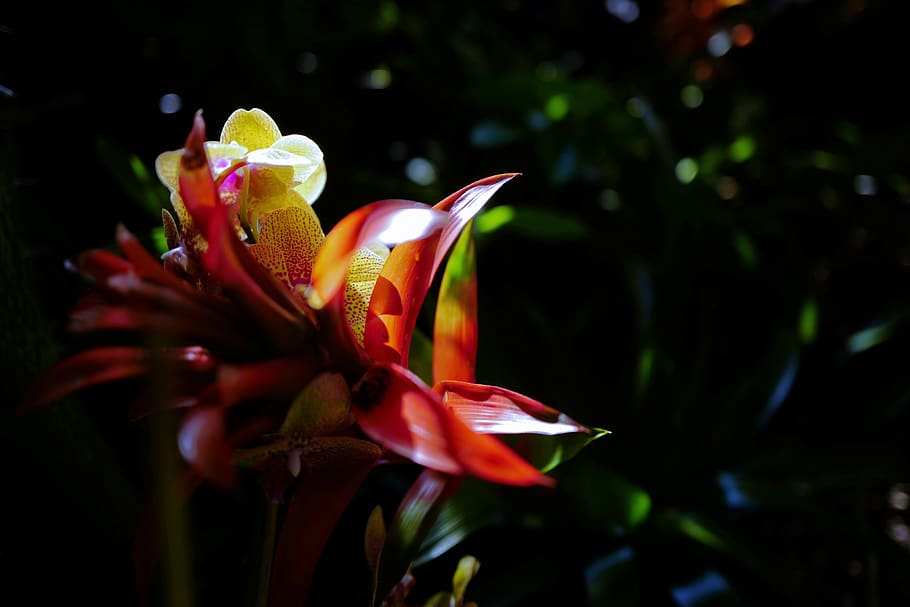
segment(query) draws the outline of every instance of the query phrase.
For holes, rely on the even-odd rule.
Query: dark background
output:
[[[354,207],[388,197],[434,202],[471,181],[500,172],[521,171],[490,203],[515,208],[514,221],[478,232],[481,340],[478,379],[528,393],[587,424],[612,430],[553,473],[561,484],[551,492],[472,487],[489,505],[466,542],[419,571],[415,600],[446,587],[458,555],[475,554],[482,566],[467,595],[484,607],[550,604],[904,606],[909,600],[910,387],[907,316],[910,306],[910,95],[904,2],[867,0],[738,2],[668,0],[661,3],[476,1],[416,4],[385,2],[175,2],[17,6],[0,10],[0,123],[2,127],[2,367],[5,372],[2,435],[8,480],[0,496],[6,511],[0,536],[1,603],[26,606],[85,600],[98,604],[133,604],[129,543],[150,483],[147,424],[127,423],[128,391],[101,388],[23,420],[12,411],[32,377],[78,344],[64,332],[66,314],[86,286],[62,264],[86,248],[110,246],[120,221],[149,243],[167,195],[152,171],[158,153],[181,147],[195,111],[202,108],[212,140],[234,108],[261,107],[288,133],[306,133],[325,151],[329,180],[316,208],[326,229]],[[198,604],[245,604],[259,496],[254,489],[234,496],[203,491],[192,505],[192,541]],[[360,600],[362,523],[383,488],[359,496],[329,552],[315,595],[318,605]],[[720,54],[715,34],[749,25],[752,40]],[[428,159],[437,172],[432,183],[417,184],[405,172],[412,158]],[[167,93],[180,96],[179,110],[165,114],[158,104]],[[694,160],[695,177],[677,174]]]

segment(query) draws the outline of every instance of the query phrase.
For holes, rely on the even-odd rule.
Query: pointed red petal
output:
[[[568,417],[564,414],[524,395],[496,386],[483,385],[457,381],[442,381],[434,388],[443,394],[443,401],[454,413],[460,419],[476,432],[499,434],[511,434],[528,433],[552,435],[578,432],[592,434],[591,430]]]
[[[80,254],[76,262],[76,267],[80,274],[86,278],[93,281],[100,281],[110,276],[128,272],[133,269],[132,263],[108,251],[102,250],[91,250]]]
[[[482,209],[502,185],[519,175],[518,173],[508,173],[488,177],[477,181],[455,192],[436,204],[433,208],[449,212],[449,219],[443,229],[439,245],[436,250],[432,273],[435,274],[443,258],[469,221]]]
[[[352,394],[355,418],[363,431],[388,449],[406,457],[418,464],[451,474],[469,473],[491,481],[513,485],[552,484],[552,479],[545,476],[494,437],[473,432],[444,405],[440,396],[431,390],[415,375],[405,368],[393,363],[379,363],[374,365],[354,388]]]
[[[279,535],[272,570],[269,593],[269,607],[299,607],[304,604],[312,583],[314,571],[337,522],[378,458],[379,452],[378,448],[367,457],[347,459],[337,465],[311,468],[302,476],[292,498]]]
[[[138,376],[148,372],[150,365],[148,352],[144,348],[130,347],[101,347],[81,352],[60,362],[42,374],[32,383],[24,396],[19,409],[20,413],[31,411],[50,404],[73,392],[94,385]]]
[[[442,279],[435,317],[433,348],[433,378],[435,382],[445,379],[471,382],[475,381],[476,356],[478,339],[476,263],[473,238],[470,223],[462,233],[448,261]]]
[[[468,185],[435,204],[434,209],[449,212],[446,224],[439,234],[419,241],[402,244],[393,249],[380,274],[368,311],[364,344],[371,357],[387,362],[405,363],[408,359],[410,337],[413,332],[417,317],[437,269],[448,250],[465,226],[483,207],[502,185],[517,175],[513,173],[491,176]]]
[[[132,264],[136,274],[142,278],[170,288],[179,292],[188,292],[193,290],[191,286],[165,269],[161,261],[151,255],[131,232],[122,225],[117,225],[116,238],[118,245]]]

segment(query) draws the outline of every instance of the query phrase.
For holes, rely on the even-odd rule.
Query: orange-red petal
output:
[[[440,396],[431,390],[415,375],[405,368],[394,363],[376,363],[354,387],[352,395],[354,403],[353,411],[358,424],[365,433],[388,449],[421,465],[451,474],[469,473],[494,482],[512,485],[552,485],[552,479],[542,474],[496,438],[475,432],[462,422],[444,405]]]
[[[476,262],[472,232],[469,223],[458,240],[450,256],[443,275],[435,313],[433,351],[433,378],[435,383],[444,379],[474,382],[478,339]]]

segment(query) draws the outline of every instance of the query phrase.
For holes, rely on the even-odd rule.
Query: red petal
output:
[[[42,374],[29,387],[18,410],[22,413],[34,410],[52,403],[75,391],[94,385],[141,375],[149,371],[150,365],[149,353],[143,348],[130,347],[101,347],[81,352],[60,362]]]
[[[232,464],[230,447],[226,437],[224,411],[217,407],[200,407],[189,412],[183,420],[177,437],[179,450],[183,458],[201,477],[223,488],[229,488],[233,486],[236,474]]]
[[[223,407],[229,407],[246,400],[257,398],[265,398],[278,400],[293,399],[321,368],[314,357],[292,357],[240,365],[220,365],[218,375],[214,388],[217,392],[217,402]]]
[[[347,374],[360,374],[366,363],[362,349],[357,342],[347,322],[344,310],[344,287],[351,259],[358,249],[374,241],[405,213],[425,212],[426,225],[422,237],[438,230],[445,219],[444,215],[434,212],[426,205],[417,202],[401,200],[382,200],[362,207],[345,216],[328,234],[314,262],[311,276],[312,282],[308,291],[308,301],[312,307],[320,309],[320,325],[337,360],[348,361]]]
[[[450,257],[443,275],[435,316],[433,348],[433,378],[435,382],[445,379],[471,382],[475,380],[476,357],[478,340],[476,263],[472,233],[469,225],[463,232]]]
[[[137,275],[142,278],[170,288],[179,292],[190,292],[194,289],[185,282],[165,269],[161,261],[152,256],[143,246],[134,235],[122,225],[117,225],[116,238],[118,245],[132,264]]]
[[[442,232],[439,245],[436,250],[432,272],[434,275],[445,255],[467,224],[487,203],[502,185],[519,175],[518,173],[508,173],[488,177],[477,181],[455,192],[436,204],[433,208],[449,212],[449,218]]]
[[[348,460],[336,466],[315,467],[308,470],[299,483],[292,498],[280,532],[272,569],[269,594],[269,607],[299,607],[304,604],[312,583],[314,571],[325,546],[338,520],[373,466],[379,454],[378,448],[371,458]]]
[[[397,222],[418,212],[422,225],[419,231],[407,235],[408,240],[421,239],[439,230],[447,219],[445,215],[433,211],[426,204],[404,200],[383,200],[366,205],[345,216],[327,235],[313,264],[311,285],[307,297],[314,308],[321,308],[342,291],[351,259],[356,251],[366,245],[381,239],[387,245],[399,244],[400,240],[381,237]]]
[[[77,260],[76,267],[81,275],[90,280],[97,281],[102,280],[112,275],[124,273],[128,272],[133,269],[133,265],[128,261],[108,251],[102,250],[92,250],[81,253]]]
[[[406,243],[393,248],[382,270],[368,310],[364,344],[370,356],[377,360],[402,364],[408,360],[409,342],[421,307],[440,263],[464,227],[482,208],[501,186],[518,174],[504,174],[485,178],[460,189],[435,205],[433,209],[450,212],[445,226],[438,235],[418,241]]]
[[[388,449],[406,457],[418,464],[451,474],[470,473],[491,481],[513,485],[552,484],[552,479],[545,476],[494,437],[473,432],[444,405],[440,396],[431,390],[415,375],[405,368],[393,363],[380,363],[373,366],[353,389],[354,412],[356,420],[365,433]]]
[[[443,402],[464,422],[476,432],[499,434],[533,433],[551,435],[578,432],[591,434],[591,430],[568,417],[564,414],[524,395],[496,386],[482,385],[458,381],[442,381],[434,388],[443,394]]]

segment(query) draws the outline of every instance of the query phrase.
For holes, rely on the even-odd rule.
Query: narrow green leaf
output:
[[[576,216],[560,212],[544,207],[514,206],[500,205],[486,211],[475,219],[475,228],[478,234],[487,234],[506,228],[533,240],[554,242],[578,240],[588,237],[590,233],[589,227]]]

